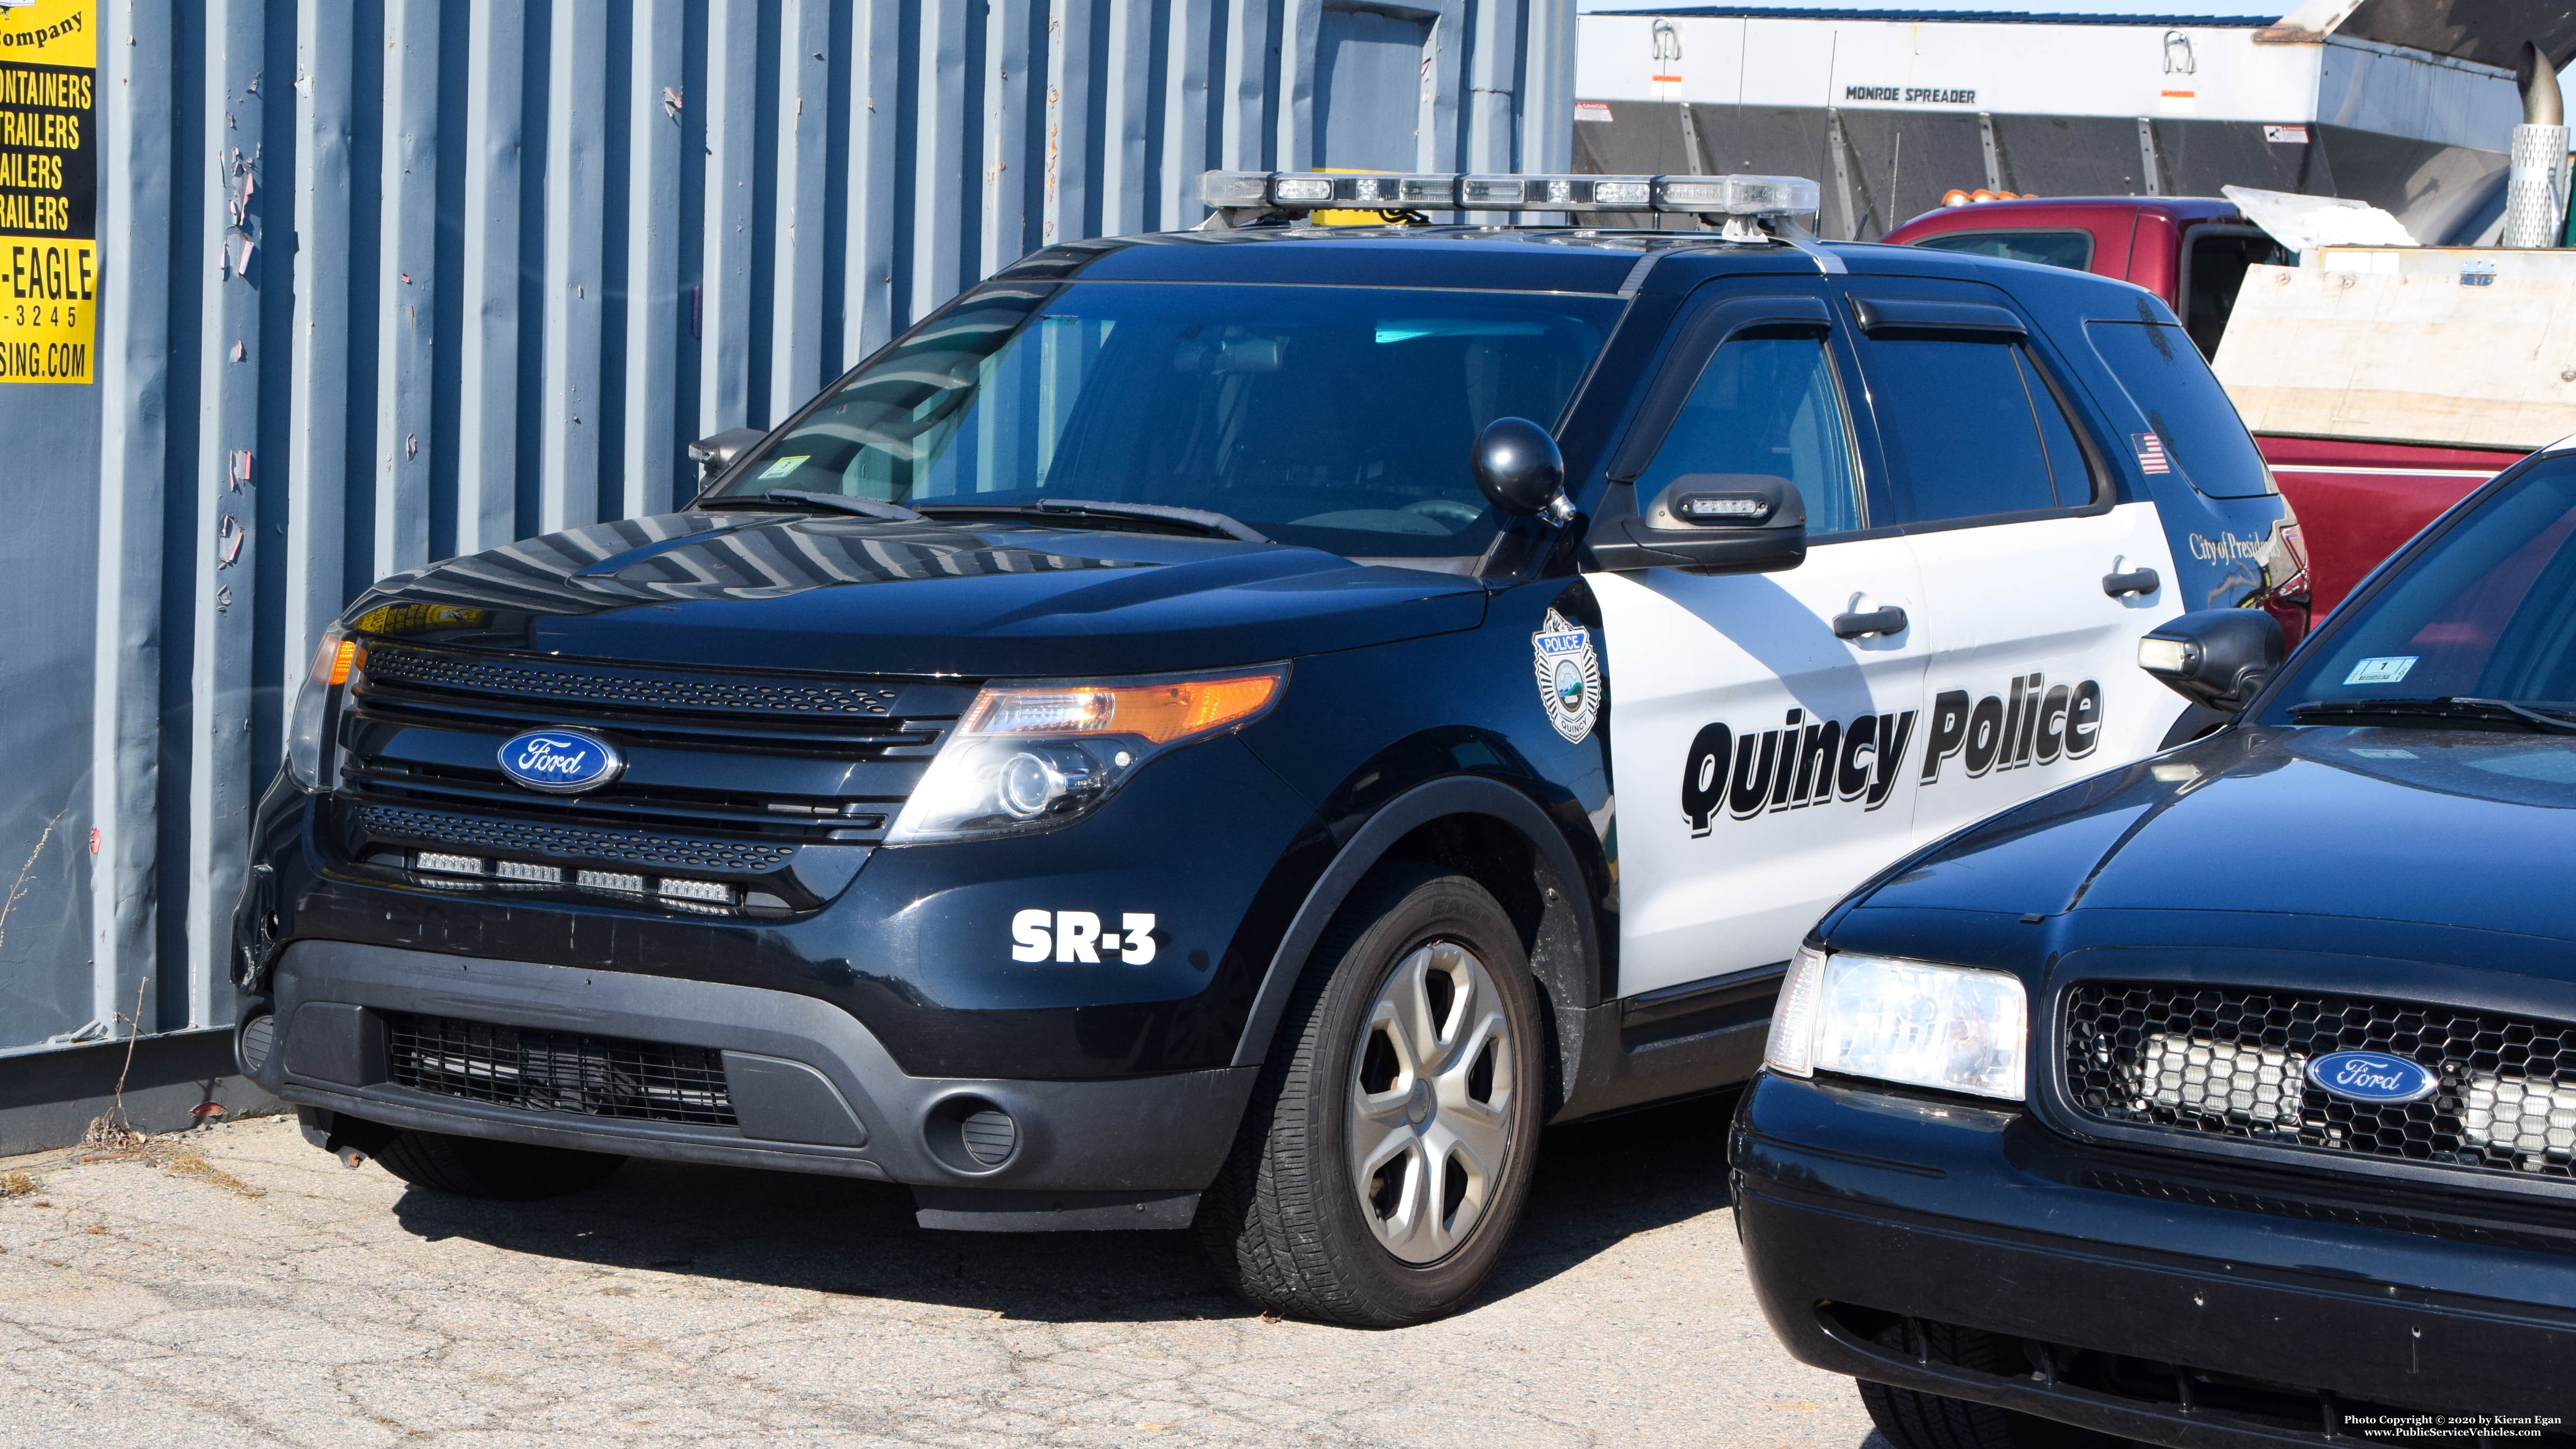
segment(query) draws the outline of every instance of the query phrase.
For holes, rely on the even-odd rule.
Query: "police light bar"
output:
[[[1820,207],[1818,183],[1804,178],[1750,175],[1700,176],[1508,175],[1213,171],[1203,176],[1202,199],[1211,208],[1300,215],[1320,209],[1562,212],[1651,211],[1741,218],[1813,215]]]

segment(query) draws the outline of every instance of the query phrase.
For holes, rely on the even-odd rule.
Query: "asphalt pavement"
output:
[[[1538,1190],[1508,1258],[1476,1307],[1442,1323],[1383,1333],[1265,1320],[1219,1290],[1188,1237],[1169,1233],[970,1235],[917,1230],[904,1189],[818,1178],[633,1162],[597,1190],[541,1204],[485,1204],[414,1191],[373,1164],[347,1172],[275,1117],[193,1131],[157,1161],[75,1161],[62,1152],[0,1164],[0,1444],[122,1446],[902,1445],[1365,1445],[1513,1449],[1565,1446],[1880,1449],[1848,1381],[1795,1364],[1776,1346],[1750,1296],[1727,1204],[1721,1151],[1729,1099],[1717,1097],[1550,1132]]]

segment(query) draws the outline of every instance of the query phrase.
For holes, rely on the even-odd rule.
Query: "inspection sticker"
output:
[[[93,381],[95,314],[104,282],[96,238],[97,147],[94,98],[98,0],[24,0],[0,6],[0,382],[78,384]],[[227,186],[245,208],[253,187],[247,162],[237,184]]]
[[[2399,683],[2406,677],[2419,656],[2370,657],[2359,661],[2343,681],[2347,685]]]

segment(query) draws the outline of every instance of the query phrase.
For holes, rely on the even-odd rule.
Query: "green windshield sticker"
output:
[[[2398,683],[2406,677],[2419,656],[2393,656],[2362,659],[2356,664],[2343,683],[2349,685]]]
[[[809,459],[810,455],[795,455],[776,459],[757,476],[762,481],[784,478],[792,474]]]

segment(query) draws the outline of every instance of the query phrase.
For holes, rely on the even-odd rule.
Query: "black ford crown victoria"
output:
[[[2168,311],[2134,287],[2059,270],[1894,248],[1824,246],[1758,210],[1813,208],[1813,183],[1767,178],[1275,177],[1211,183],[1243,228],[1062,246],[1029,257],[927,318],[765,437],[708,439],[718,474],[688,509],[530,539],[382,582],[322,641],[259,832],[236,935],[245,1070],[303,1109],[313,1138],[441,1191],[538,1196],[595,1182],[624,1155],[844,1174],[908,1184],[929,1227],[1199,1229],[1236,1286],[1270,1307],[1363,1323],[1407,1322],[1457,1305],[1495,1262],[1527,1188],[1540,1124],[1740,1081],[1754,1069],[1780,973],[1818,913],[1940,820],[1956,824],[2160,747],[2183,706],[2128,663],[2141,635],[2179,611],[2278,593],[2288,518],[2223,395]],[[1547,207],[1663,204],[1728,216],[1727,233],[1282,224],[1288,202],[1501,206],[1506,185]]]
[[[2511,469],[2429,529],[2277,671],[2262,649],[2272,622],[2241,610],[2183,615],[2142,642],[2140,662],[2190,694],[2244,711],[2210,737],[2033,801],[1896,866],[1822,921],[1784,988],[1764,1071],[1741,1106],[1731,1145],[1740,1226],[1766,1314],[1796,1355],[1858,1378],[1875,1421],[1904,1449],[2067,1443],[2087,1430],[2171,1445],[2380,1439],[2500,1442],[2564,1434],[2576,1411],[2576,554],[2576,453],[2563,443]]]

